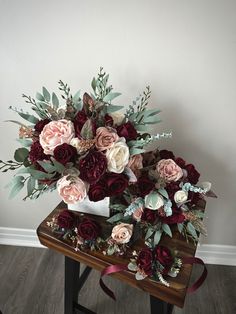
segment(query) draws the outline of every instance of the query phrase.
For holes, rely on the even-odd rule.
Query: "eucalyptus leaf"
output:
[[[96,88],[96,84],[97,84],[95,77],[94,77],[91,83],[91,86],[95,93]]]
[[[19,181],[15,183],[12,187],[9,195],[9,199],[11,199],[15,197],[20,191],[24,186],[24,183],[21,181]]]
[[[172,233],[170,228],[168,224],[162,224],[162,229],[165,233],[171,237],[172,237]]]
[[[159,243],[161,238],[162,232],[161,230],[157,230],[155,233],[154,238],[154,246],[158,245],[158,243]]]
[[[16,141],[18,141],[22,146],[26,147],[30,147],[32,144],[32,140],[30,139],[18,138],[20,139],[16,139]]]
[[[6,185],[5,184],[4,188],[8,188],[24,180],[24,177],[22,176],[14,176],[12,180]]]
[[[158,189],[158,193],[159,193],[164,197],[167,199],[169,199],[169,196],[166,190],[167,189],[162,188],[160,188]]]
[[[59,107],[59,100],[56,94],[53,92],[52,95],[52,103],[55,110]]]
[[[141,124],[137,124],[136,123],[135,128],[137,131],[146,132],[149,130],[150,130],[150,126]]]
[[[5,122],[11,122],[19,125],[24,127],[28,127],[26,125],[18,121],[12,120],[5,120]]]
[[[123,219],[124,216],[123,213],[119,213],[117,214],[116,214],[108,219],[107,218],[107,222],[112,223],[116,222],[122,219]]]
[[[114,246],[109,246],[107,250],[107,254],[110,256],[114,254],[115,253],[115,249]]]
[[[44,99],[48,102],[49,102],[51,98],[49,91],[44,87],[42,88]]]
[[[25,148],[20,148],[16,150],[14,155],[14,159],[18,162],[23,162],[27,157],[29,153],[29,151]]]
[[[88,119],[84,124],[81,130],[80,135],[81,135],[83,139],[92,139],[93,137],[93,128],[92,123],[90,119]]]
[[[37,91],[36,96],[35,98],[40,101],[44,101],[45,100],[43,95],[38,92]]]
[[[125,107],[122,106],[110,105],[109,104],[106,108],[107,113],[110,113],[118,111],[123,109]]]
[[[40,171],[34,169],[30,169],[29,173],[37,180],[51,179],[55,174],[55,173],[50,174]]]
[[[183,224],[181,223],[177,223],[177,227],[179,232],[182,233],[183,229]]]
[[[36,124],[39,120],[39,119],[32,115],[21,112],[18,112],[19,115],[24,119],[31,123]]]
[[[31,177],[28,179],[27,186],[27,195],[30,196],[35,188],[35,184],[36,182],[35,178]]]
[[[187,225],[187,229],[190,234],[196,239],[198,238],[196,231],[192,223],[190,222],[188,222]]]
[[[61,173],[65,170],[65,166],[59,162],[55,160],[52,160],[53,164],[55,168],[55,171]]]
[[[159,114],[161,111],[162,110],[154,109],[147,109],[146,111],[145,109],[144,115],[145,117],[152,116]]]
[[[110,93],[106,95],[103,99],[104,102],[108,102],[121,95],[121,93],[115,92],[114,93],[110,92]]]
[[[153,228],[148,228],[148,229],[145,236],[145,240],[146,240],[151,237],[155,230],[151,229]]]
[[[56,171],[56,170],[55,166],[50,163],[51,162],[38,161],[38,162],[40,165],[45,171],[50,173]]]
[[[145,149],[133,147],[131,147],[130,150],[130,154],[131,156],[143,153],[145,152]]]

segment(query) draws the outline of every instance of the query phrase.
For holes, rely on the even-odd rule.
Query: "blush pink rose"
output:
[[[119,244],[123,244],[128,243],[132,235],[133,231],[133,225],[131,224],[121,223],[117,225],[112,229],[112,233],[111,236],[115,242]]]
[[[171,159],[162,159],[157,163],[156,170],[160,176],[162,178],[167,182],[177,181],[183,176],[183,172],[181,168]]]
[[[119,137],[115,131],[110,128],[103,127],[99,127],[96,131],[95,144],[96,148],[100,151],[103,151],[112,147],[115,142],[119,139]]]
[[[75,204],[75,203],[83,201],[87,195],[87,186],[80,178],[69,175],[62,177],[57,183],[57,189],[60,196],[66,204]]]
[[[75,135],[74,126],[72,122],[68,120],[64,119],[56,121],[52,121],[45,125],[40,135],[39,134],[39,139],[40,143],[43,148],[45,154],[52,155],[55,148],[56,147],[60,145],[65,143],[70,144],[70,142]]]
[[[138,208],[134,211],[132,216],[134,220],[136,220],[138,223],[140,221],[143,213],[143,209],[144,208],[140,207]]]
[[[143,167],[143,158],[141,154],[136,154],[138,155],[134,155],[131,157],[127,166],[134,172],[137,170],[142,169]]]

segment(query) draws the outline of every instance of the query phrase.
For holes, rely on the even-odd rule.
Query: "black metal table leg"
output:
[[[173,305],[165,302],[156,298],[151,295],[150,296],[151,314],[171,314],[173,310]]]
[[[77,303],[78,299],[78,294],[81,289],[86,281],[86,280],[88,276],[91,271],[91,267],[86,267],[80,277],[80,263],[66,256],[65,257],[65,275],[64,308],[64,314],[75,314],[73,313],[82,314],[97,314]]]

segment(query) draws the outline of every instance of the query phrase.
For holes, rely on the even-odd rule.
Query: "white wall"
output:
[[[71,84],[72,89],[89,90],[91,79],[101,65],[110,73],[113,85],[118,90],[123,92],[120,101],[127,105],[148,83],[152,88],[151,106],[161,108],[163,123],[155,130],[159,131],[173,129],[174,139],[160,142],[162,148],[166,147],[173,150],[189,162],[193,162],[202,174],[202,179],[212,181],[219,198],[215,200],[210,199],[207,208],[207,222],[209,236],[204,243],[236,245],[235,218],[236,167],[235,158],[236,153],[235,136],[236,109],[235,105],[236,95],[235,81],[236,77],[236,1],[220,0],[126,1],[91,0],[83,1],[38,1],[34,0],[8,1],[0,0],[0,60],[1,159],[10,160],[16,146],[17,127],[3,121],[9,119],[18,119],[17,115],[7,109],[10,104],[27,109],[21,98],[22,92],[33,95],[44,85],[54,91],[60,78]],[[22,194],[12,201],[7,200],[7,192],[3,187],[9,180],[10,174],[0,174],[1,190],[0,227],[35,228],[60,200],[56,193],[47,195],[35,202],[21,202]]]

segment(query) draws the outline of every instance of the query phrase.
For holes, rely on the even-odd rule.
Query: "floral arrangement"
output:
[[[10,120],[20,125],[20,129],[18,142],[23,146],[15,151],[14,160],[0,161],[2,171],[17,170],[16,174],[8,185],[11,189],[10,197],[14,196],[27,184],[27,194],[24,199],[34,199],[39,197],[42,193],[56,189],[66,204],[76,204],[82,202],[87,198],[94,203],[109,197],[111,214],[105,227],[100,225],[98,221],[85,216],[76,215],[71,211],[65,210],[48,222],[48,226],[56,233],[64,239],[73,243],[76,250],[100,250],[106,255],[130,256],[129,269],[136,272],[136,279],[142,279],[149,276],[168,285],[163,275],[176,276],[181,266],[181,260],[159,243],[163,235],[172,237],[172,232],[176,230],[189,241],[197,242],[200,233],[206,235],[206,230],[202,221],[204,214],[205,196],[215,196],[209,182],[198,183],[200,175],[194,165],[188,163],[182,158],[175,156],[173,152],[165,150],[146,152],[144,146],[161,138],[171,138],[171,132],[152,135],[148,132],[153,125],[160,122],[158,115],[160,110],[147,108],[151,92],[149,87],[122,113],[123,106],[114,105],[113,100],[121,94],[114,92],[112,86],[107,84],[109,76],[101,68],[97,78],[93,78],[91,85],[93,90],[91,94],[85,93],[81,99],[79,91],[73,96],[68,85],[59,80],[59,88],[62,93],[63,105],[55,93],[50,94],[44,86],[41,93],[36,93],[36,99],[25,95],[23,97],[37,116],[9,107],[26,120],[27,124]],[[145,247],[138,253],[129,249],[137,239],[144,239]]]

